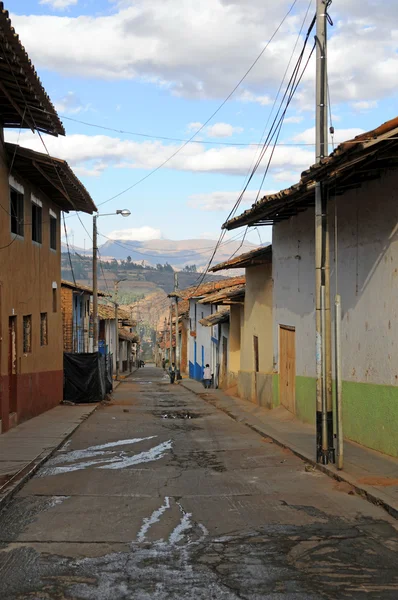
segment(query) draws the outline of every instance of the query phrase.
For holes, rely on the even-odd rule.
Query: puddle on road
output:
[[[190,419],[194,419],[201,418],[203,415],[189,411],[175,411],[167,412],[157,411],[153,411],[152,415],[153,414],[162,418],[163,419],[183,419],[181,420]]]

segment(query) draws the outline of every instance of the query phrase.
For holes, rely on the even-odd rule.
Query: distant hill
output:
[[[122,240],[108,241],[100,247],[100,252],[103,259],[126,259],[129,255],[133,262],[143,262],[152,265],[168,263],[175,268],[180,269],[187,265],[195,264],[198,270],[205,267],[216,246],[216,240],[197,239],[181,240],[173,240],[161,239],[143,242]],[[226,260],[239,249],[239,254],[257,247],[250,243],[246,242],[239,248],[241,241],[226,241],[221,244],[216,256],[216,261],[220,262]]]

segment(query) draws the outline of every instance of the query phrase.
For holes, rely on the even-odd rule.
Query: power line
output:
[[[134,188],[159,170],[171,160],[193,140],[207,125],[213,118],[223,107],[228,101],[253,69],[273,40],[294,8],[298,0],[294,0],[288,11],[269,40],[260,53],[251,65],[232,90],[219,106],[201,126],[196,132],[165,160],[159,165],[133,184],[112,197],[99,204],[100,206],[120,196]]]
[[[307,32],[303,47],[289,81],[277,112],[269,132],[264,142],[261,152],[243,189],[234,206],[227,217],[227,221],[234,215],[242,200],[243,196],[268,149],[275,134],[277,135],[267,166],[262,182],[262,184],[268,171],[275,149],[275,145],[278,139],[287,109],[300,82],[307,65],[308,61],[296,85],[297,77],[310,33],[315,23],[315,17],[314,17]],[[198,286],[203,282],[215,256],[219,245],[224,237],[226,230],[222,230],[218,241],[204,273],[198,281]],[[282,81],[282,86],[299,38],[308,14],[311,3],[309,3],[298,37]],[[277,121],[280,112],[287,94],[289,97],[281,118]],[[270,117],[276,102],[276,99],[270,113]],[[243,239],[245,239],[247,231],[247,227]],[[277,96],[278,97],[281,88],[280,86]],[[260,191],[258,192],[256,200],[257,201]]]

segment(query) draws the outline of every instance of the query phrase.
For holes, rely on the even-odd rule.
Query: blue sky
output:
[[[186,139],[219,107],[267,42],[285,16],[293,0],[181,0],[41,0],[10,0],[6,5],[18,33],[60,115],[114,129]],[[257,151],[253,146],[233,145],[259,142],[302,24],[306,30],[314,11],[315,1],[297,0],[295,7],[247,79],[197,138],[208,143],[189,145],[165,167],[117,199],[100,206],[101,213],[129,207],[131,218],[107,217],[100,221],[100,232],[125,239],[218,237],[220,228],[238,196]],[[396,116],[398,75],[398,6],[395,0],[347,0],[333,3],[330,10],[335,25],[330,31],[330,91],[336,142],[340,142]],[[98,205],[135,183],[174,152],[180,143],[127,135],[88,126],[65,118],[66,138],[46,138],[51,154],[67,159]],[[312,60],[290,110],[279,141],[289,145],[279,145],[262,191],[275,191],[297,182],[300,172],[314,161],[314,64]],[[74,245],[90,247],[90,240],[76,216],[67,220]],[[10,132],[7,138],[40,150],[40,142],[28,132]],[[254,178],[238,212],[251,205],[259,189],[262,172]],[[263,241],[270,240],[270,232],[265,228],[260,231]],[[91,232],[91,218],[83,215],[82,220]],[[259,235],[252,232],[248,238],[257,244]],[[218,145],[214,142],[228,142],[229,146]]]

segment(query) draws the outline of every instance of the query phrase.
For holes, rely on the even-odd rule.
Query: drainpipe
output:
[[[336,396],[336,414],[337,436],[337,467],[339,470],[343,469],[344,452],[343,449],[343,425],[342,402],[342,370],[341,347],[341,297],[337,294],[335,298],[335,374]]]

